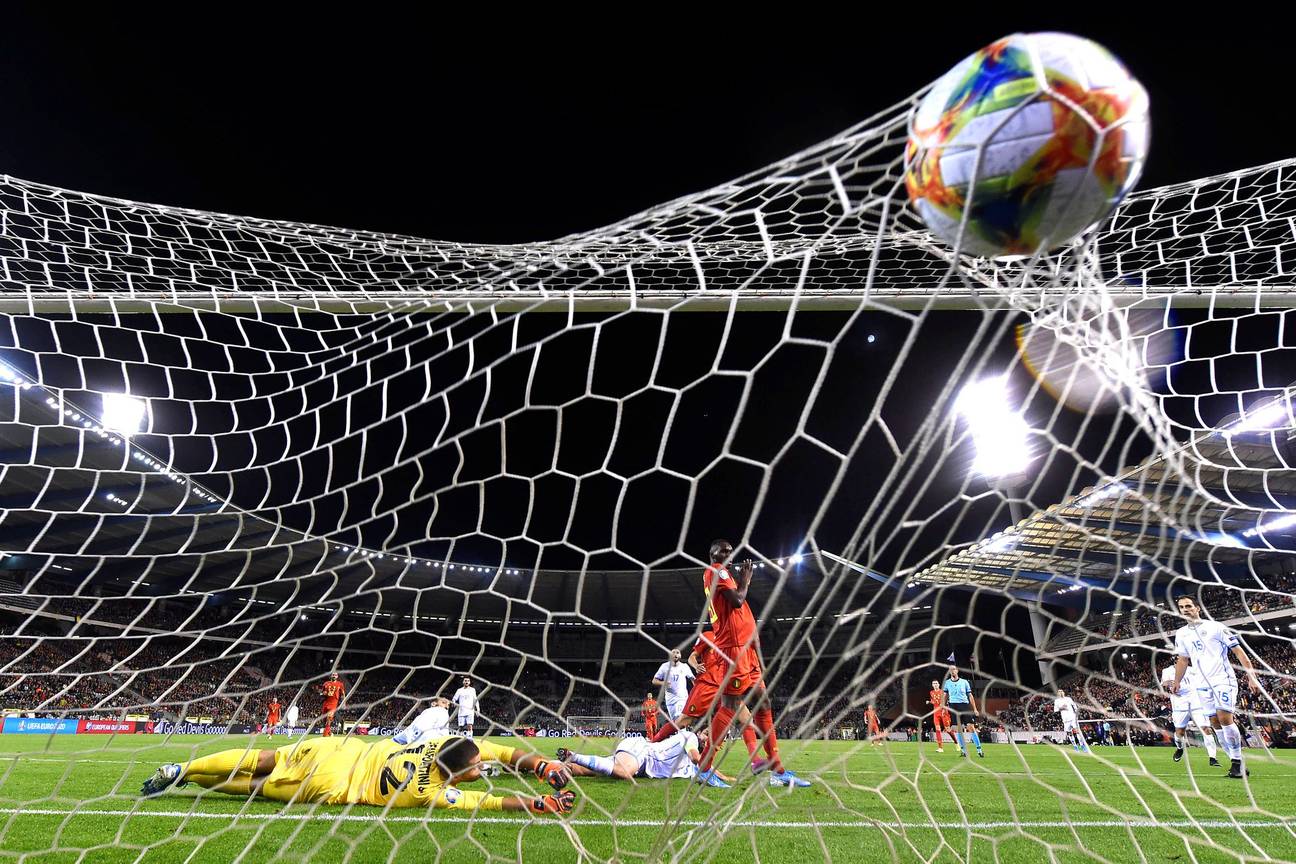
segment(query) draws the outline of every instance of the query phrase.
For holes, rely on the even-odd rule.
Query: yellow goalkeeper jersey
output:
[[[484,792],[464,790],[449,785],[435,760],[437,751],[450,737],[434,739],[415,745],[401,745],[389,739],[374,742],[349,737],[313,739],[277,748],[275,767],[262,788],[261,795],[275,800],[337,804],[356,803],[395,807],[434,807],[464,809],[500,809],[502,798]],[[475,740],[483,761],[512,762],[516,749]]]

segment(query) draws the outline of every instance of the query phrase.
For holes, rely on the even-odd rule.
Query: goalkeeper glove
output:
[[[535,776],[545,782],[556,790],[562,790],[570,781],[572,776],[569,769],[563,762],[541,760],[536,765],[534,769]]]
[[[532,799],[530,803],[531,809],[534,813],[541,814],[549,813],[556,814],[568,813],[573,809],[575,801],[575,793],[570,791],[565,791]]]

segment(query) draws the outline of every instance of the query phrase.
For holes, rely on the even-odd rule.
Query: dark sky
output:
[[[872,12],[815,11],[798,4],[795,15],[742,12],[724,18],[641,9],[549,16],[544,24],[494,14],[471,21],[434,12],[277,19],[257,7],[220,7],[210,20],[146,13],[63,11],[40,7],[7,13],[0,36],[5,115],[0,157],[4,173],[74,189],[175,205],[472,242],[528,242],[593,228],[673,197],[709,187],[805,148],[907,96],[982,44],[1015,30],[1065,29],[1100,40],[1124,59],[1152,93],[1153,149],[1143,186],[1181,181],[1271,161],[1292,154],[1282,103],[1291,52],[1281,27],[1231,23],[1226,15],[1143,22],[1112,15],[993,14],[979,3],[971,16],[878,17]]]

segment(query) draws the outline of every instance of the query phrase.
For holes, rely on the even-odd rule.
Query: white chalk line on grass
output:
[[[1063,768],[1030,771],[1012,770],[996,771],[990,763],[967,763],[970,767],[960,768],[959,764],[943,767],[933,761],[923,765],[924,773],[934,771],[947,776],[1028,778],[1033,777],[1075,777],[1075,770]],[[156,760],[120,759],[29,757],[13,754],[0,754],[0,767],[7,762],[32,763],[106,765],[132,765],[142,768],[152,768],[161,763]],[[1187,773],[1187,766],[1165,770],[1150,771],[1131,764],[1120,764],[1116,766],[1130,776],[1181,777]],[[915,771],[912,766],[898,771],[876,768],[846,769],[846,776],[910,777]],[[1254,761],[1249,764],[1265,772],[1267,776],[1296,774],[1296,766],[1283,762]],[[842,777],[841,770],[832,770],[826,774],[815,774],[806,771],[804,775],[829,783]],[[1218,769],[1200,767],[1193,770],[1194,777],[1224,776]],[[1099,765],[1101,769],[1116,770],[1109,766]]]
[[[105,817],[287,822],[319,821],[324,822],[461,824],[508,824],[522,826],[663,827],[663,820],[570,818],[529,819],[525,816],[429,817],[403,815],[332,813],[219,813],[180,811],[125,810],[71,810],[16,808],[0,808],[0,814],[20,816]],[[984,830],[1040,828],[1113,828],[1153,829],[1176,828],[1273,828],[1296,829],[1296,818],[1261,820],[1076,820],[1068,822],[1048,821],[917,822],[856,821],[703,820],[682,820],[668,824],[679,827],[701,827],[719,825],[734,828],[809,828],[883,830]]]

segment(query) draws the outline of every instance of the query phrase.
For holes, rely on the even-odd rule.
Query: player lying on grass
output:
[[[714,769],[704,774],[697,768],[702,759],[702,747],[697,736],[688,731],[681,731],[663,741],[655,743],[637,735],[620,740],[611,756],[579,754],[562,747],[557,752],[558,758],[566,763],[574,776],[606,776],[624,780],[639,778],[664,779],[694,779],[719,788],[730,788],[733,779]]]
[[[240,796],[256,795],[281,802],[339,804],[367,804],[381,806],[567,813],[574,807],[575,794],[562,790],[572,778],[565,763],[486,742],[451,736],[405,747],[389,739],[374,742],[348,737],[312,739],[270,750],[232,749],[195,759],[185,764],[165,763],[143,784],[142,793],[148,797],[191,782],[212,790]],[[541,796],[501,796],[457,788],[482,776],[483,760],[492,760],[532,773],[555,789],[554,793]]]
[[[429,707],[423,711],[404,729],[398,732],[393,738],[396,743],[407,745],[423,743],[435,738],[449,737],[449,709],[452,703],[444,697],[435,697]]]

